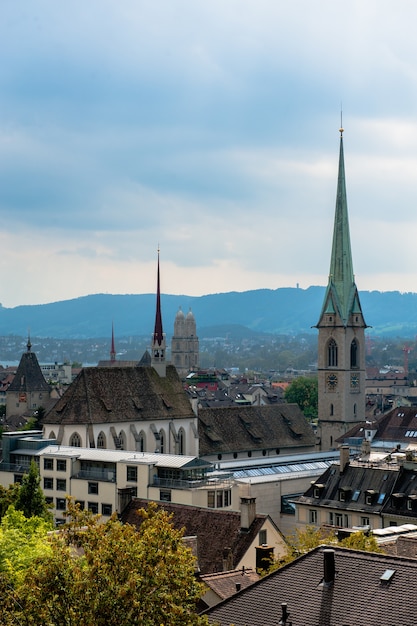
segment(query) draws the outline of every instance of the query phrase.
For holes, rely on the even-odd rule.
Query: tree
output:
[[[291,562],[300,556],[321,545],[336,545],[352,549],[370,552],[383,552],[372,534],[367,534],[361,531],[356,532],[341,541],[337,539],[336,529],[333,527],[323,527],[317,528],[313,526],[307,526],[302,529],[297,528],[291,536],[286,537],[288,545],[287,555],[278,561],[274,561],[264,574],[269,573]]]
[[[291,384],[287,388],[285,392],[285,398],[288,402],[297,404],[303,412],[306,418],[311,419],[317,418],[318,414],[318,381],[316,377],[300,377],[293,380]]]
[[[10,505],[15,505],[20,490],[20,486],[18,483],[14,483],[8,486],[7,488],[1,485],[0,486],[0,519],[5,515]]]
[[[32,461],[28,472],[23,476],[21,485],[18,491],[16,501],[15,503],[16,509],[23,511],[24,515],[28,518],[32,516],[38,516],[50,520],[51,518],[51,514],[49,510],[42,490],[40,484],[40,477],[37,465],[34,461]]]
[[[33,560],[50,552],[51,548],[47,534],[52,528],[52,524],[41,517],[34,516],[29,518],[25,517],[22,511],[17,511],[12,504],[0,522],[0,572],[8,581],[10,585],[16,585],[24,575],[26,570]]]
[[[51,553],[36,559],[27,569],[23,581],[13,589],[15,602],[9,602],[10,611],[19,619],[32,625],[103,626],[159,626],[163,624],[173,626],[190,626],[207,624],[207,620],[195,614],[195,606],[203,589],[194,576],[194,557],[182,540],[182,533],[174,529],[169,515],[153,506],[141,513],[144,519],[138,532],[134,526],[121,524],[114,515],[107,523],[100,523],[97,517],[68,501],[68,523],[51,540]]]

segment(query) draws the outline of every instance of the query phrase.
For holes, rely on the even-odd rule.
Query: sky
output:
[[[417,291],[417,3],[413,0],[350,0],[291,0],[72,0],[66,3],[49,0],[2,0],[0,9],[0,301],[4,307],[53,302],[96,293],[151,293],[155,292],[157,251],[160,247],[162,293],[197,296],[212,293],[327,284],[336,193],[340,118],[343,110],[345,166],[354,271],[359,290]]]

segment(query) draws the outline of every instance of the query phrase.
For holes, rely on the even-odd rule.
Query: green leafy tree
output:
[[[285,392],[285,399],[290,403],[296,403],[303,412],[306,418],[311,419],[317,418],[318,412],[318,381],[316,377],[300,377],[293,380],[291,384],[287,388]]]
[[[0,519],[4,516],[8,509],[10,505],[15,505],[20,489],[20,484],[15,483],[5,487],[0,484]]]
[[[0,573],[9,581],[10,585],[15,585],[22,579],[28,567],[34,559],[50,553],[51,548],[47,533],[52,529],[52,524],[41,517],[34,516],[27,519],[22,511],[16,510],[12,504],[0,522]]]
[[[135,626],[196,626],[207,624],[207,620],[195,614],[195,606],[203,589],[194,576],[195,559],[182,540],[182,533],[173,528],[170,516],[164,511],[151,506],[147,512],[142,512],[144,519],[138,532],[134,526],[121,524],[114,515],[107,523],[100,523],[99,518],[79,509],[73,502],[68,503],[68,524],[51,539],[51,553],[37,559],[29,566],[21,583],[13,589],[13,602],[8,601],[9,611],[23,623],[39,626],[80,626]]]
[[[51,514],[48,508],[40,483],[40,477],[37,465],[34,461],[32,461],[28,472],[23,476],[21,484],[17,494],[15,505],[16,509],[23,511],[24,515],[28,518],[32,516],[38,516],[50,520],[51,518]]]

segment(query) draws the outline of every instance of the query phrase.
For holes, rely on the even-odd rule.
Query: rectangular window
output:
[[[222,492],[221,490],[216,492],[217,498],[217,508],[222,508],[223,506],[223,490]]]
[[[65,459],[57,459],[57,471],[66,471],[66,465],[67,463]]]
[[[329,523],[330,525],[334,525],[335,520],[334,515],[334,513],[333,512],[329,512]]]
[[[88,510],[92,512],[90,513],[97,514],[98,514],[98,503],[94,502],[88,502]]]
[[[137,467],[135,466],[127,466],[127,481],[130,482],[137,482]]]
[[[91,494],[98,495],[99,491],[99,489],[98,482],[88,482],[88,493]]]
[[[335,525],[338,526],[342,527],[343,525],[343,515],[338,513],[336,513],[335,516]]]
[[[259,545],[266,545],[267,543],[267,531],[266,529],[259,531]]]
[[[85,502],[80,500],[76,500],[75,503],[78,504],[79,504],[81,510],[84,510],[85,508]]]
[[[210,491],[212,490],[208,491],[208,507],[211,508],[215,508],[215,491]]]
[[[224,507],[227,507],[231,505],[231,491],[230,489],[224,491]]]
[[[45,499],[46,504],[51,505],[53,504],[53,497],[46,496]]]
[[[49,458],[44,458],[44,469],[47,470],[53,470],[53,459]]]
[[[56,489],[59,491],[66,491],[66,479],[56,479]]]
[[[44,476],[43,487],[45,490],[49,490],[53,489],[53,478],[51,477],[45,477]]]
[[[103,516],[111,516],[112,514],[112,505],[110,504],[104,504],[104,502],[101,506],[101,512]]]
[[[370,518],[368,517],[361,517],[361,525],[364,526],[369,526],[370,524]]]
[[[171,502],[171,491],[169,490],[160,490],[160,501],[169,502]]]
[[[65,510],[66,508],[66,502],[65,498],[57,498],[56,501],[56,509],[59,510]]]
[[[309,523],[312,524],[317,524],[318,516],[317,510],[309,510]]]

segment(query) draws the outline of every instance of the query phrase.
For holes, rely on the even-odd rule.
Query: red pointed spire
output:
[[[158,254],[157,277],[157,285],[156,308],[156,312],[154,332],[153,339],[154,344],[156,343],[161,346],[163,339],[162,315],[161,312],[160,286],[160,277],[159,254],[159,247],[158,249]]]
[[[114,336],[114,325],[112,321],[112,335],[111,342],[110,357],[110,361],[113,362],[116,360],[116,354]]]

